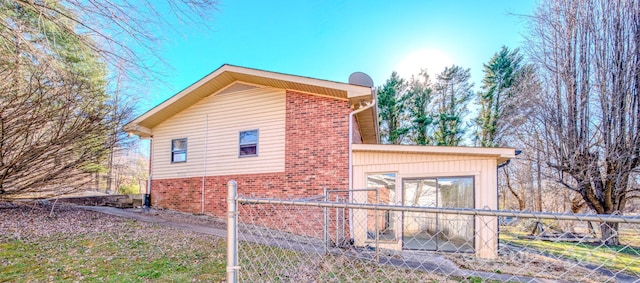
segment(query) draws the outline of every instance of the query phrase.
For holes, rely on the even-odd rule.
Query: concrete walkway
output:
[[[81,208],[121,217],[132,219],[143,222],[154,223],[165,226],[206,234],[213,235],[218,237],[227,238],[227,231],[222,229],[215,228],[203,225],[182,223],[182,222],[168,220],[140,210],[140,211],[121,209],[112,207],[94,206],[78,206]]]

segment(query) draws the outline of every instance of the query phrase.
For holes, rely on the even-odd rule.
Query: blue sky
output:
[[[482,74],[482,65],[503,45],[514,48],[522,44],[525,27],[523,18],[508,14],[529,14],[536,4],[532,1],[305,1],[240,1],[220,0],[216,11],[210,18],[210,29],[184,25],[177,27],[181,34],[170,33],[161,35],[169,39],[159,47],[159,54],[172,68],[162,82],[151,87],[147,107],[154,106],[226,63],[272,71],[344,82],[352,72],[361,71],[371,75],[376,86],[382,85],[395,69],[405,78],[423,66],[435,73],[446,65],[455,64],[471,69],[473,81],[478,89]]]

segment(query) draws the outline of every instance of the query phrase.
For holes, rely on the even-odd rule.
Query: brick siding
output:
[[[350,110],[347,101],[301,93],[286,91],[286,102],[285,172],[261,174],[251,174],[216,176],[206,176],[205,181],[205,214],[221,217],[225,217],[226,209],[227,182],[232,179],[238,181],[238,194],[246,196],[294,199],[323,195],[323,188],[347,190],[348,186],[348,119]],[[151,191],[152,206],[193,213],[202,213],[202,177],[167,179],[152,180]],[[305,221],[294,217],[281,222],[268,224],[272,221],[263,221],[266,226],[292,227]],[[308,232],[314,234],[322,227],[314,227]],[[264,215],[263,220],[270,219],[269,215]],[[343,197],[348,196],[344,192]]]
[[[356,116],[352,117],[352,130],[353,140],[353,144],[362,144],[363,142],[361,134],[359,128],[359,126],[355,117]]]

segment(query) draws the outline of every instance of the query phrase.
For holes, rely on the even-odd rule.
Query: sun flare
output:
[[[443,51],[436,49],[422,49],[411,53],[407,56],[397,65],[396,70],[401,77],[408,79],[413,75],[417,75],[423,69],[427,69],[432,80],[435,79],[435,75],[443,71],[445,67],[452,65],[454,63],[449,56]]]

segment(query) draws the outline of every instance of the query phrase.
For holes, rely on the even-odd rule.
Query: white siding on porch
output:
[[[496,178],[497,158],[493,157],[458,154],[413,153],[399,152],[363,151],[353,150],[353,189],[366,188],[366,178],[368,173],[396,173],[396,186],[398,195],[402,195],[402,180],[406,178],[470,176],[474,177],[475,189],[474,193],[475,201],[475,208],[482,208],[497,209],[497,182]],[[493,257],[497,248],[497,241],[495,232],[497,231],[497,220],[493,217],[476,217],[476,236],[475,240],[476,254],[482,257],[489,258]],[[357,244],[364,244],[363,240],[366,236],[364,229],[354,229],[354,237]],[[356,211],[354,215],[354,223],[365,223],[366,214]],[[401,249],[401,242],[385,243],[380,246],[393,249]],[[358,202],[365,199],[364,193],[354,192],[354,200]],[[399,223],[396,231],[402,231]]]
[[[153,128],[153,157],[152,164],[154,180],[161,179],[205,176],[205,159],[206,161],[206,176],[283,172],[285,164],[285,103],[286,99],[285,90],[265,87],[218,95],[211,95],[205,98]],[[259,129],[258,156],[238,158],[239,131]],[[171,163],[171,139],[188,138],[187,163]]]

